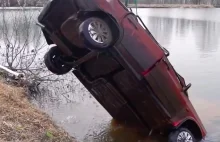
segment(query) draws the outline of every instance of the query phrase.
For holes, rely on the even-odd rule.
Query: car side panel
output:
[[[123,95],[130,103],[133,107],[138,113],[141,117],[144,122],[151,128],[157,128],[169,122],[169,117],[161,107],[157,101],[154,97],[154,95],[150,88],[146,86],[144,81],[139,81],[136,79],[126,71],[122,71],[113,76],[113,80],[114,80],[117,87]]]
[[[171,117],[175,117],[176,114],[183,109],[184,105],[181,101],[181,97],[185,97],[181,92],[181,86],[176,84],[173,78],[177,76],[170,76],[171,68],[170,71],[166,64],[162,59],[161,61],[159,61],[149,73],[150,74],[145,75],[145,78],[151,87],[154,93],[168,111],[171,116]]]

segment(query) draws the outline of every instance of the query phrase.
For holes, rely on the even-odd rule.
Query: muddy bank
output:
[[[31,142],[29,141],[40,142],[75,142],[74,138],[72,137],[61,128],[56,125],[47,114],[43,113],[30,103],[27,97],[23,88],[16,87],[3,83],[3,81],[0,81],[0,141],[8,141]]]
[[[212,5],[196,5],[180,4],[137,4],[137,7],[140,8],[214,8],[214,6]],[[127,7],[136,8],[136,5],[134,4],[129,4],[129,6]]]

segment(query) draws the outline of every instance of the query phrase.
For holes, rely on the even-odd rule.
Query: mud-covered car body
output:
[[[111,115],[114,119],[136,125],[143,129],[149,133],[159,130],[164,132],[169,131],[173,131],[181,127],[185,127],[192,132],[196,139],[201,140],[206,134],[205,128],[191,103],[189,99],[187,91],[190,86],[185,84],[184,78],[179,75],[174,69],[168,59],[169,52],[164,48],[159,45],[145,26],[139,17],[133,13],[118,0],[52,0],[44,9],[39,16],[38,20],[48,44],[56,44],[62,52],[67,56],[72,56],[74,59],[74,74],[99,102]],[[109,25],[113,33],[112,45],[99,50],[94,47],[81,37],[78,30],[81,23],[87,18],[92,16],[107,17]]]

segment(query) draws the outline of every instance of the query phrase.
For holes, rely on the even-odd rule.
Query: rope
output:
[[[130,0],[125,0],[125,6],[128,7],[128,1]]]
[[[136,16],[138,14],[137,11],[137,0],[134,0],[136,9]]]
[[[138,9],[137,4],[137,0],[133,0],[133,1],[135,5],[136,11],[136,16],[138,14],[137,11],[137,7]],[[125,0],[125,6],[128,7],[129,1],[130,0]]]

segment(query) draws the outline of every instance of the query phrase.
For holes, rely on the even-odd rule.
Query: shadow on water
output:
[[[85,138],[84,139],[85,142],[166,142],[165,138],[162,137],[158,135],[156,137],[156,135],[148,137],[146,137],[146,134],[140,132],[136,129],[133,127],[128,127],[128,126],[117,123],[115,120],[111,120],[109,124],[106,126],[105,126],[103,130],[98,133],[94,133],[91,135]]]

